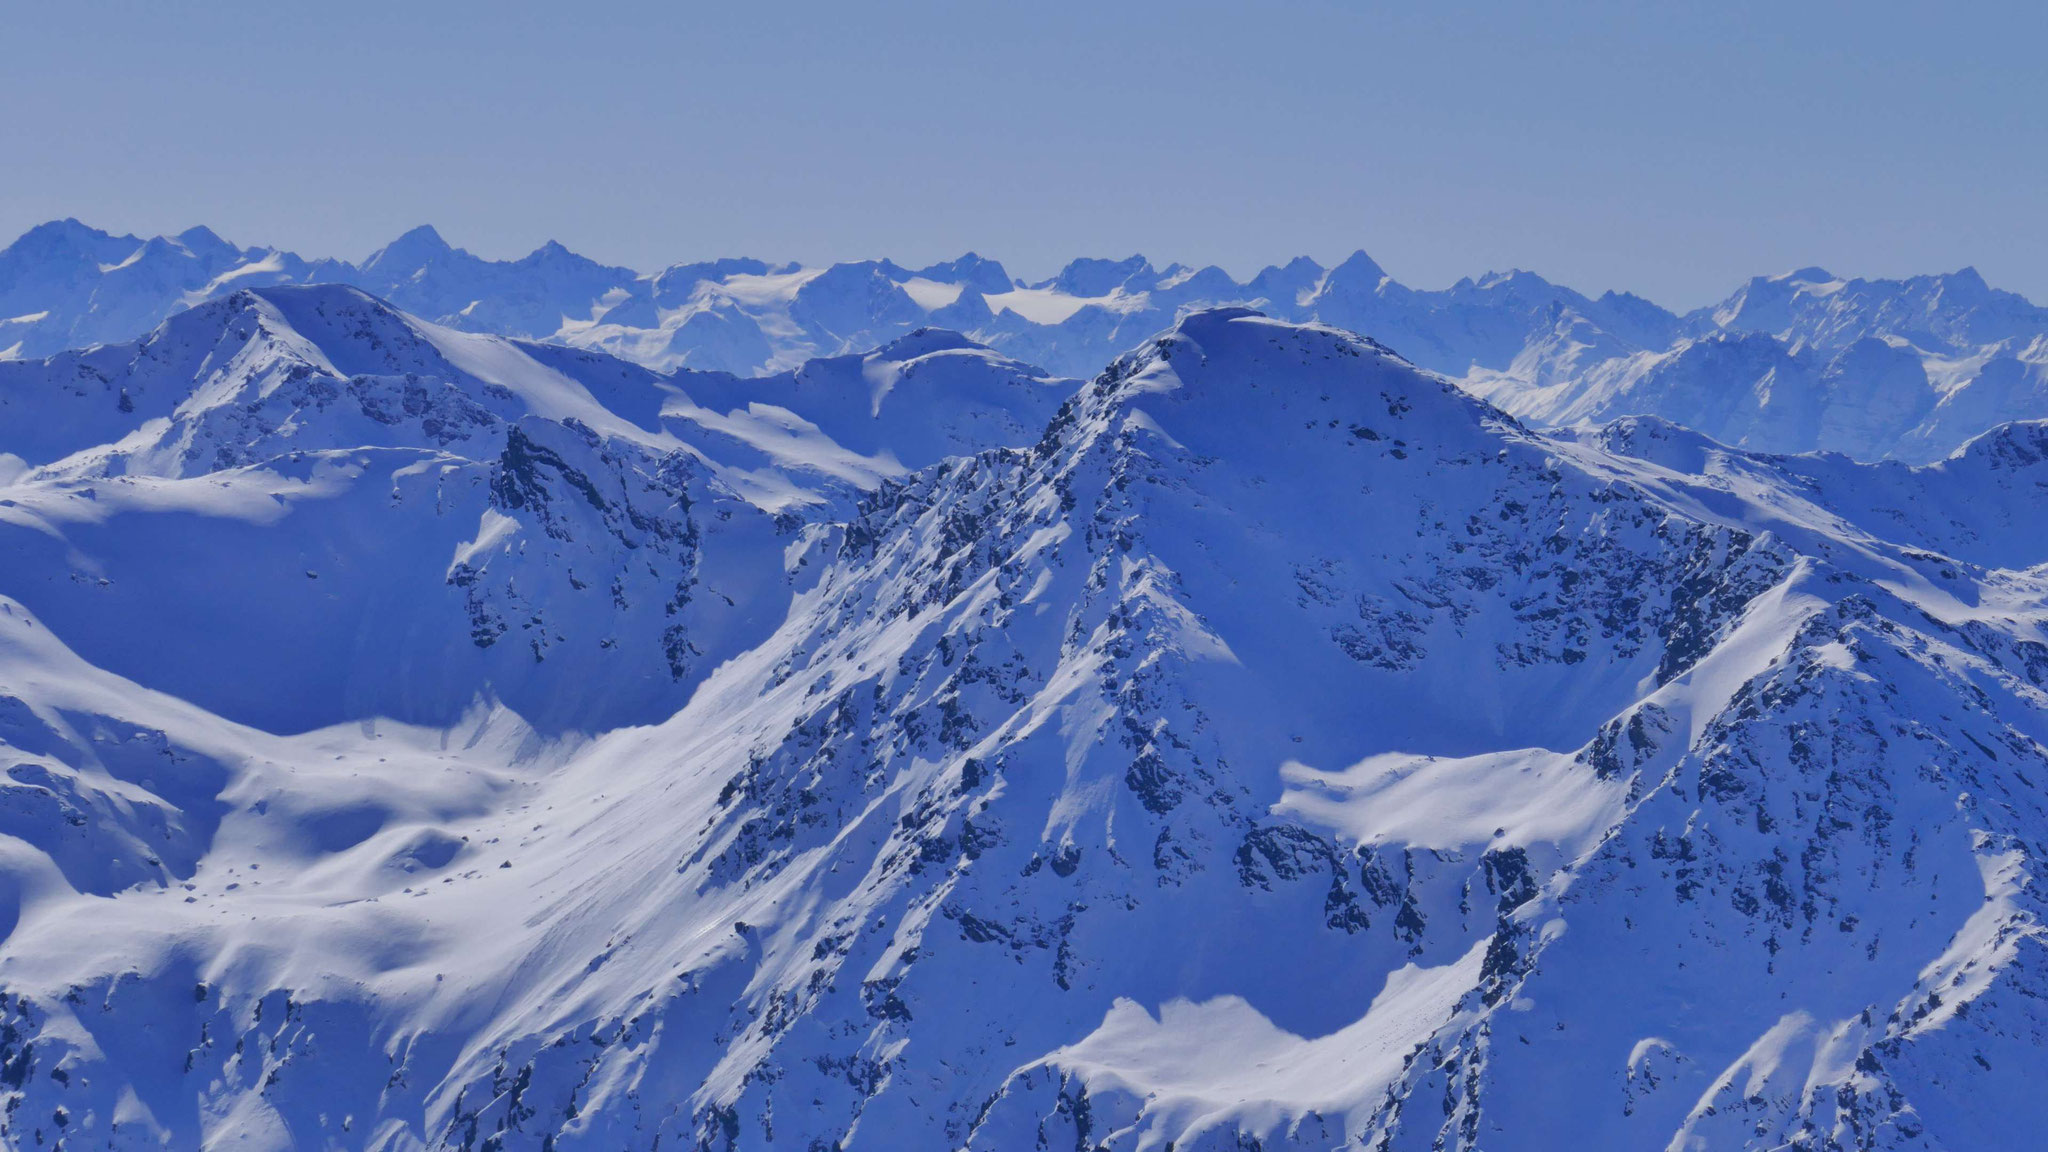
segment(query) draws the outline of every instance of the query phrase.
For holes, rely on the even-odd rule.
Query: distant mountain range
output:
[[[1194,309],[1245,304],[1281,320],[1324,323],[1373,336],[1419,366],[1454,379],[1520,418],[1547,426],[1647,414],[1673,420],[1731,445],[1773,452],[1834,450],[1862,459],[1939,460],[1974,435],[2002,421],[2048,416],[2048,310],[1988,285],[1972,270],[1900,280],[1841,279],[1816,268],[1752,280],[1720,304],[1680,316],[1632,294],[1584,295],[1527,272],[1493,274],[1434,292],[1403,287],[1362,252],[1330,269],[1302,257],[1239,282],[1219,268],[1155,267],[1144,258],[1075,260],[1050,280],[1027,284],[976,254],[912,271],[885,259],[809,268],[742,258],[676,265],[651,274],[599,264],[551,243],[516,261],[488,261],[451,246],[429,226],[410,231],[359,264],[234,245],[203,228],[149,240],[107,234],[69,219],[36,227],[0,253],[0,356],[30,357],[138,336],[177,311],[241,288],[330,282],[359,286],[410,313],[448,327],[603,350],[655,369],[690,368],[752,376],[786,371],[814,357],[862,353],[921,328],[941,327],[1057,375],[1080,376]]]

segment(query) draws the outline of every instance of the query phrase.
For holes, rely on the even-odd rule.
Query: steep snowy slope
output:
[[[1008,398],[1044,385],[944,336],[788,377],[739,432],[719,432],[697,392],[597,357],[452,333],[350,301],[349,341],[320,336],[321,296],[250,295],[251,341],[289,342],[264,305],[326,356],[394,354],[509,424],[495,453],[470,457],[493,504],[450,517],[479,536],[421,540],[444,567],[473,547],[520,559],[519,588],[586,569],[581,546],[640,507],[608,486],[687,460],[697,555],[772,556],[753,636],[726,640],[673,714],[647,727],[526,723],[510,693],[410,728],[359,705],[342,725],[278,737],[201,710],[211,668],[177,684],[119,677],[28,595],[63,553],[0,573],[0,739],[11,749],[7,854],[19,918],[0,948],[0,1123],[11,1142],[58,1147],[677,1148],[1971,1148],[2020,1146],[2037,1127],[2044,963],[2033,857],[2046,842],[2042,543],[2023,515],[2048,466],[2039,428],[2005,429],[1936,469],[1749,455],[1650,420],[1559,438],[1530,430],[1366,339],[1235,310],[1197,312],[1069,395],[1029,442],[854,481],[789,463],[795,444],[842,461],[896,455],[880,426],[935,445],[915,390]],[[197,371],[187,397],[119,447],[26,455],[0,509],[75,530],[30,501],[100,503],[118,480],[201,484],[275,506],[294,451],[221,467],[175,450],[221,383]],[[204,581],[286,538],[312,498],[187,576]],[[771,547],[708,540],[710,520],[753,508]],[[690,560],[643,537],[630,562],[674,582]],[[343,454],[423,453],[424,422]],[[426,625],[379,641],[411,654],[452,643]],[[318,632],[297,648],[306,664],[347,662]],[[764,472],[820,497],[772,504]],[[566,583],[533,594],[549,611],[582,593]],[[765,439],[771,404],[794,432]]]

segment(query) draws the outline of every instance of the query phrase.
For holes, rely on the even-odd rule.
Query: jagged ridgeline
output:
[[[1217,267],[1155,266],[1142,257],[1073,260],[1052,277],[1028,283],[975,253],[914,269],[883,259],[814,267],[741,258],[678,264],[648,274],[591,261],[551,241],[520,260],[490,261],[450,245],[431,226],[413,229],[359,264],[231,244],[203,227],[151,240],[109,234],[68,219],[36,227],[0,252],[0,360],[131,339],[182,309],[241,290],[324,283],[355,285],[439,326],[605,351],[649,367],[777,376],[816,358],[861,354],[931,326],[962,332],[1007,356],[1080,377],[1193,310],[1243,304],[1289,321],[1324,323],[1377,336],[1418,366],[1447,376],[1527,422],[1558,426],[1644,414],[1671,420],[1733,445],[1769,452],[1838,451],[1859,459],[1933,463],[2000,422],[2048,417],[2048,309],[1987,284],[1974,269],[1894,280],[1839,277],[1817,267],[1751,279],[1718,304],[1678,314],[1624,291],[1588,296],[1529,272],[1490,273],[1432,291],[1404,286],[1362,251],[1328,268],[1302,256],[1239,280]]]
[[[1235,309],[1194,312],[1086,382],[1054,380],[973,342],[936,331],[764,380],[654,372],[597,354],[458,332],[334,288],[245,292],[181,315],[141,343],[0,366],[0,450],[12,455],[0,510],[0,682],[9,934],[0,949],[0,1079],[6,1140],[22,1146],[451,1149],[2020,1148],[2037,1128],[2044,969],[2032,857],[2044,844],[2043,541],[2033,523],[2048,432],[2011,424],[1934,467],[1750,455],[1653,419],[1557,434],[1535,430],[1366,337]]]

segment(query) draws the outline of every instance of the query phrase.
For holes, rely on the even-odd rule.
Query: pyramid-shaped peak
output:
[[[370,256],[364,265],[364,269],[385,268],[396,265],[412,266],[455,251],[432,225],[423,224],[409,230]]]
[[[402,234],[394,243],[411,246],[430,246],[446,248],[450,246],[432,224],[421,224]]]
[[[240,250],[233,244],[220,236],[209,227],[198,225],[178,233],[174,238],[177,243],[196,255],[216,254],[227,255],[237,254]]]
[[[1384,269],[1363,250],[1359,249],[1331,270],[1330,276],[1333,281],[1340,280],[1349,283],[1359,283],[1368,286],[1376,285],[1387,276]]]
[[[1979,290],[1988,289],[1989,285],[1974,266],[1965,266],[1944,278],[1950,283],[1959,286]]]

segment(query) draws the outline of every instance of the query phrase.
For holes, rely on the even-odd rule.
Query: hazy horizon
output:
[[[2048,232],[2032,202],[2048,168],[2041,117],[2048,79],[2029,57],[2048,16],[2013,4],[1936,14],[1898,5],[1719,6],[1711,11],[1645,14],[1623,5],[1441,6],[1422,12],[1322,2],[1248,10],[1215,4],[965,10],[921,3],[858,11],[806,1],[763,12],[626,3],[592,15],[532,4],[391,9],[387,17],[245,4],[13,10],[0,18],[13,58],[0,83],[0,153],[29,175],[0,190],[0,235],[66,216],[115,232],[165,235],[202,223],[234,241],[357,260],[415,224],[433,223],[452,244],[492,259],[517,258],[551,238],[595,260],[642,269],[739,253],[811,264],[884,256],[911,267],[975,250],[1034,280],[1085,254],[1220,265],[1239,278],[1300,253],[1330,265],[1362,247],[1400,281],[1423,288],[1519,267],[1593,295],[1614,288],[1682,311],[1720,298],[1749,277],[1817,264],[1843,276],[1900,276],[1976,267],[1994,285],[2048,300]]]

